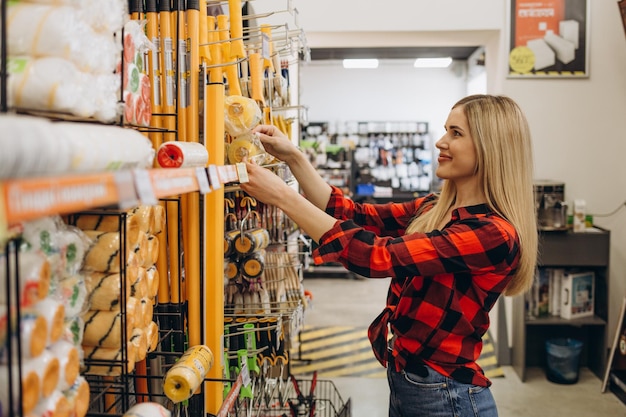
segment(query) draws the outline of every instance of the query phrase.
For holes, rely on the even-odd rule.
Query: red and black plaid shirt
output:
[[[463,383],[486,386],[492,384],[477,363],[482,347],[482,338],[489,326],[489,312],[515,272],[519,259],[519,240],[512,225],[484,204],[460,208],[453,211],[451,220],[442,230],[404,235],[404,230],[419,208],[436,198],[433,194],[410,202],[383,204],[358,204],[344,197],[338,188],[334,187],[326,211],[340,221],[321,237],[319,246],[313,253],[314,263],[339,262],[354,273],[373,278],[392,277],[385,308],[369,327],[369,336],[376,358],[386,367],[388,327],[396,337],[393,352],[397,371],[404,369],[408,360],[419,359],[437,371]]]

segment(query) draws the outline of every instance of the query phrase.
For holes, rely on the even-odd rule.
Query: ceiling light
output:
[[[369,69],[378,68],[378,63],[379,65],[378,59],[343,59],[343,67],[351,69],[356,68],[360,68],[358,69],[364,68]]]
[[[415,60],[414,67],[417,68],[447,68],[452,62],[452,57],[445,57],[443,58],[418,58]]]

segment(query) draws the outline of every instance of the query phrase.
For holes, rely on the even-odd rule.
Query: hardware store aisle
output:
[[[500,368],[505,376],[493,378],[492,391],[498,405],[500,417],[521,417],[538,416],[561,417],[611,417],[626,416],[626,407],[611,393],[601,393],[601,381],[586,368],[581,369],[579,383],[572,385],[561,385],[548,382],[542,368],[530,368],[527,372],[527,381],[523,384],[511,367],[504,366]],[[305,278],[304,288],[312,293],[313,298],[311,306],[306,311],[304,321],[307,327],[342,326],[359,328],[366,327],[375,318],[384,305],[389,279]],[[386,379],[382,377],[330,377],[345,402],[350,397],[352,404],[352,417],[387,417],[388,391]]]

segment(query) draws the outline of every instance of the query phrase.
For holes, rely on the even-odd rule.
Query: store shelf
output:
[[[0,212],[4,211],[5,219],[0,218],[0,223],[13,224],[55,214],[65,214],[97,208],[112,206],[126,208],[139,204],[154,205],[159,199],[197,191],[207,193],[226,184],[239,181],[239,175],[235,165],[213,166],[206,167],[173,169],[126,170],[101,173],[79,174],[70,174],[48,177],[12,179],[0,182]]]

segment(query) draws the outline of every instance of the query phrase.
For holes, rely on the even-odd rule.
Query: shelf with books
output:
[[[606,329],[608,317],[609,257],[610,231],[597,228],[587,233],[559,232],[541,232],[536,284],[529,293],[513,298],[513,334],[512,365],[523,382],[526,368],[532,366],[545,366],[546,362],[545,343],[547,339],[557,337],[568,337],[582,340],[584,345],[581,357],[581,366],[586,366],[600,377],[605,371],[607,358]]]

